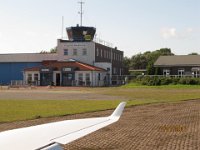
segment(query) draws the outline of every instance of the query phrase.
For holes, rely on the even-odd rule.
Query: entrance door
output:
[[[56,73],[56,86],[60,86],[60,73]]]

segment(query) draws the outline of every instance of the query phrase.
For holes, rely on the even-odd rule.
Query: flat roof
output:
[[[200,55],[177,55],[175,56],[160,56],[156,61],[154,64],[154,66],[200,66]]]
[[[0,63],[13,62],[41,62],[45,60],[57,60],[58,58],[58,54],[56,53],[18,53],[14,54],[0,54]]]

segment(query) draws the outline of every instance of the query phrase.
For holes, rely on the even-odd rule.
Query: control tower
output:
[[[72,27],[66,28],[67,33],[69,41],[78,42],[92,41],[94,38],[94,36],[96,32],[96,28],[92,27],[90,27],[82,26],[83,14],[83,8],[82,6],[84,3],[82,0],[79,2],[81,7],[80,8],[80,13],[79,11],[80,17],[80,27],[78,24],[76,27]]]
[[[77,25],[76,27],[72,27],[66,28],[67,33],[69,41],[78,42],[83,42],[92,41],[94,38],[94,36],[96,32],[96,28],[92,27],[81,26]]]

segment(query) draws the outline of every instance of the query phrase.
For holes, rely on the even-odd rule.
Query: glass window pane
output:
[[[64,55],[68,55],[68,49],[64,49]]]

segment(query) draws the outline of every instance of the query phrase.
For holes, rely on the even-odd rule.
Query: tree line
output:
[[[153,66],[155,62],[158,58],[160,56],[169,56],[174,55],[170,48],[160,48],[162,49],[151,51],[147,51],[143,53],[139,53],[135,55],[134,54],[131,58],[125,57],[124,57],[123,61],[124,67],[128,70],[141,70],[145,69],[148,76],[149,75],[154,75],[158,74],[158,68],[154,68],[154,66]],[[199,55],[198,53],[194,52],[190,53],[187,55]]]
[[[124,66],[128,69],[132,69],[135,70],[144,69],[146,70],[148,75],[152,75],[156,74],[156,70],[153,66],[155,61],[157,60],[159,56],[165,56],[174,55],[171,50],[170,48],[161,48],[161,49],[153,51],[147,51],[143,53],[139,53],[135,55],[134,54],[131,58],[125,57],[124,58],[123,62]]]

